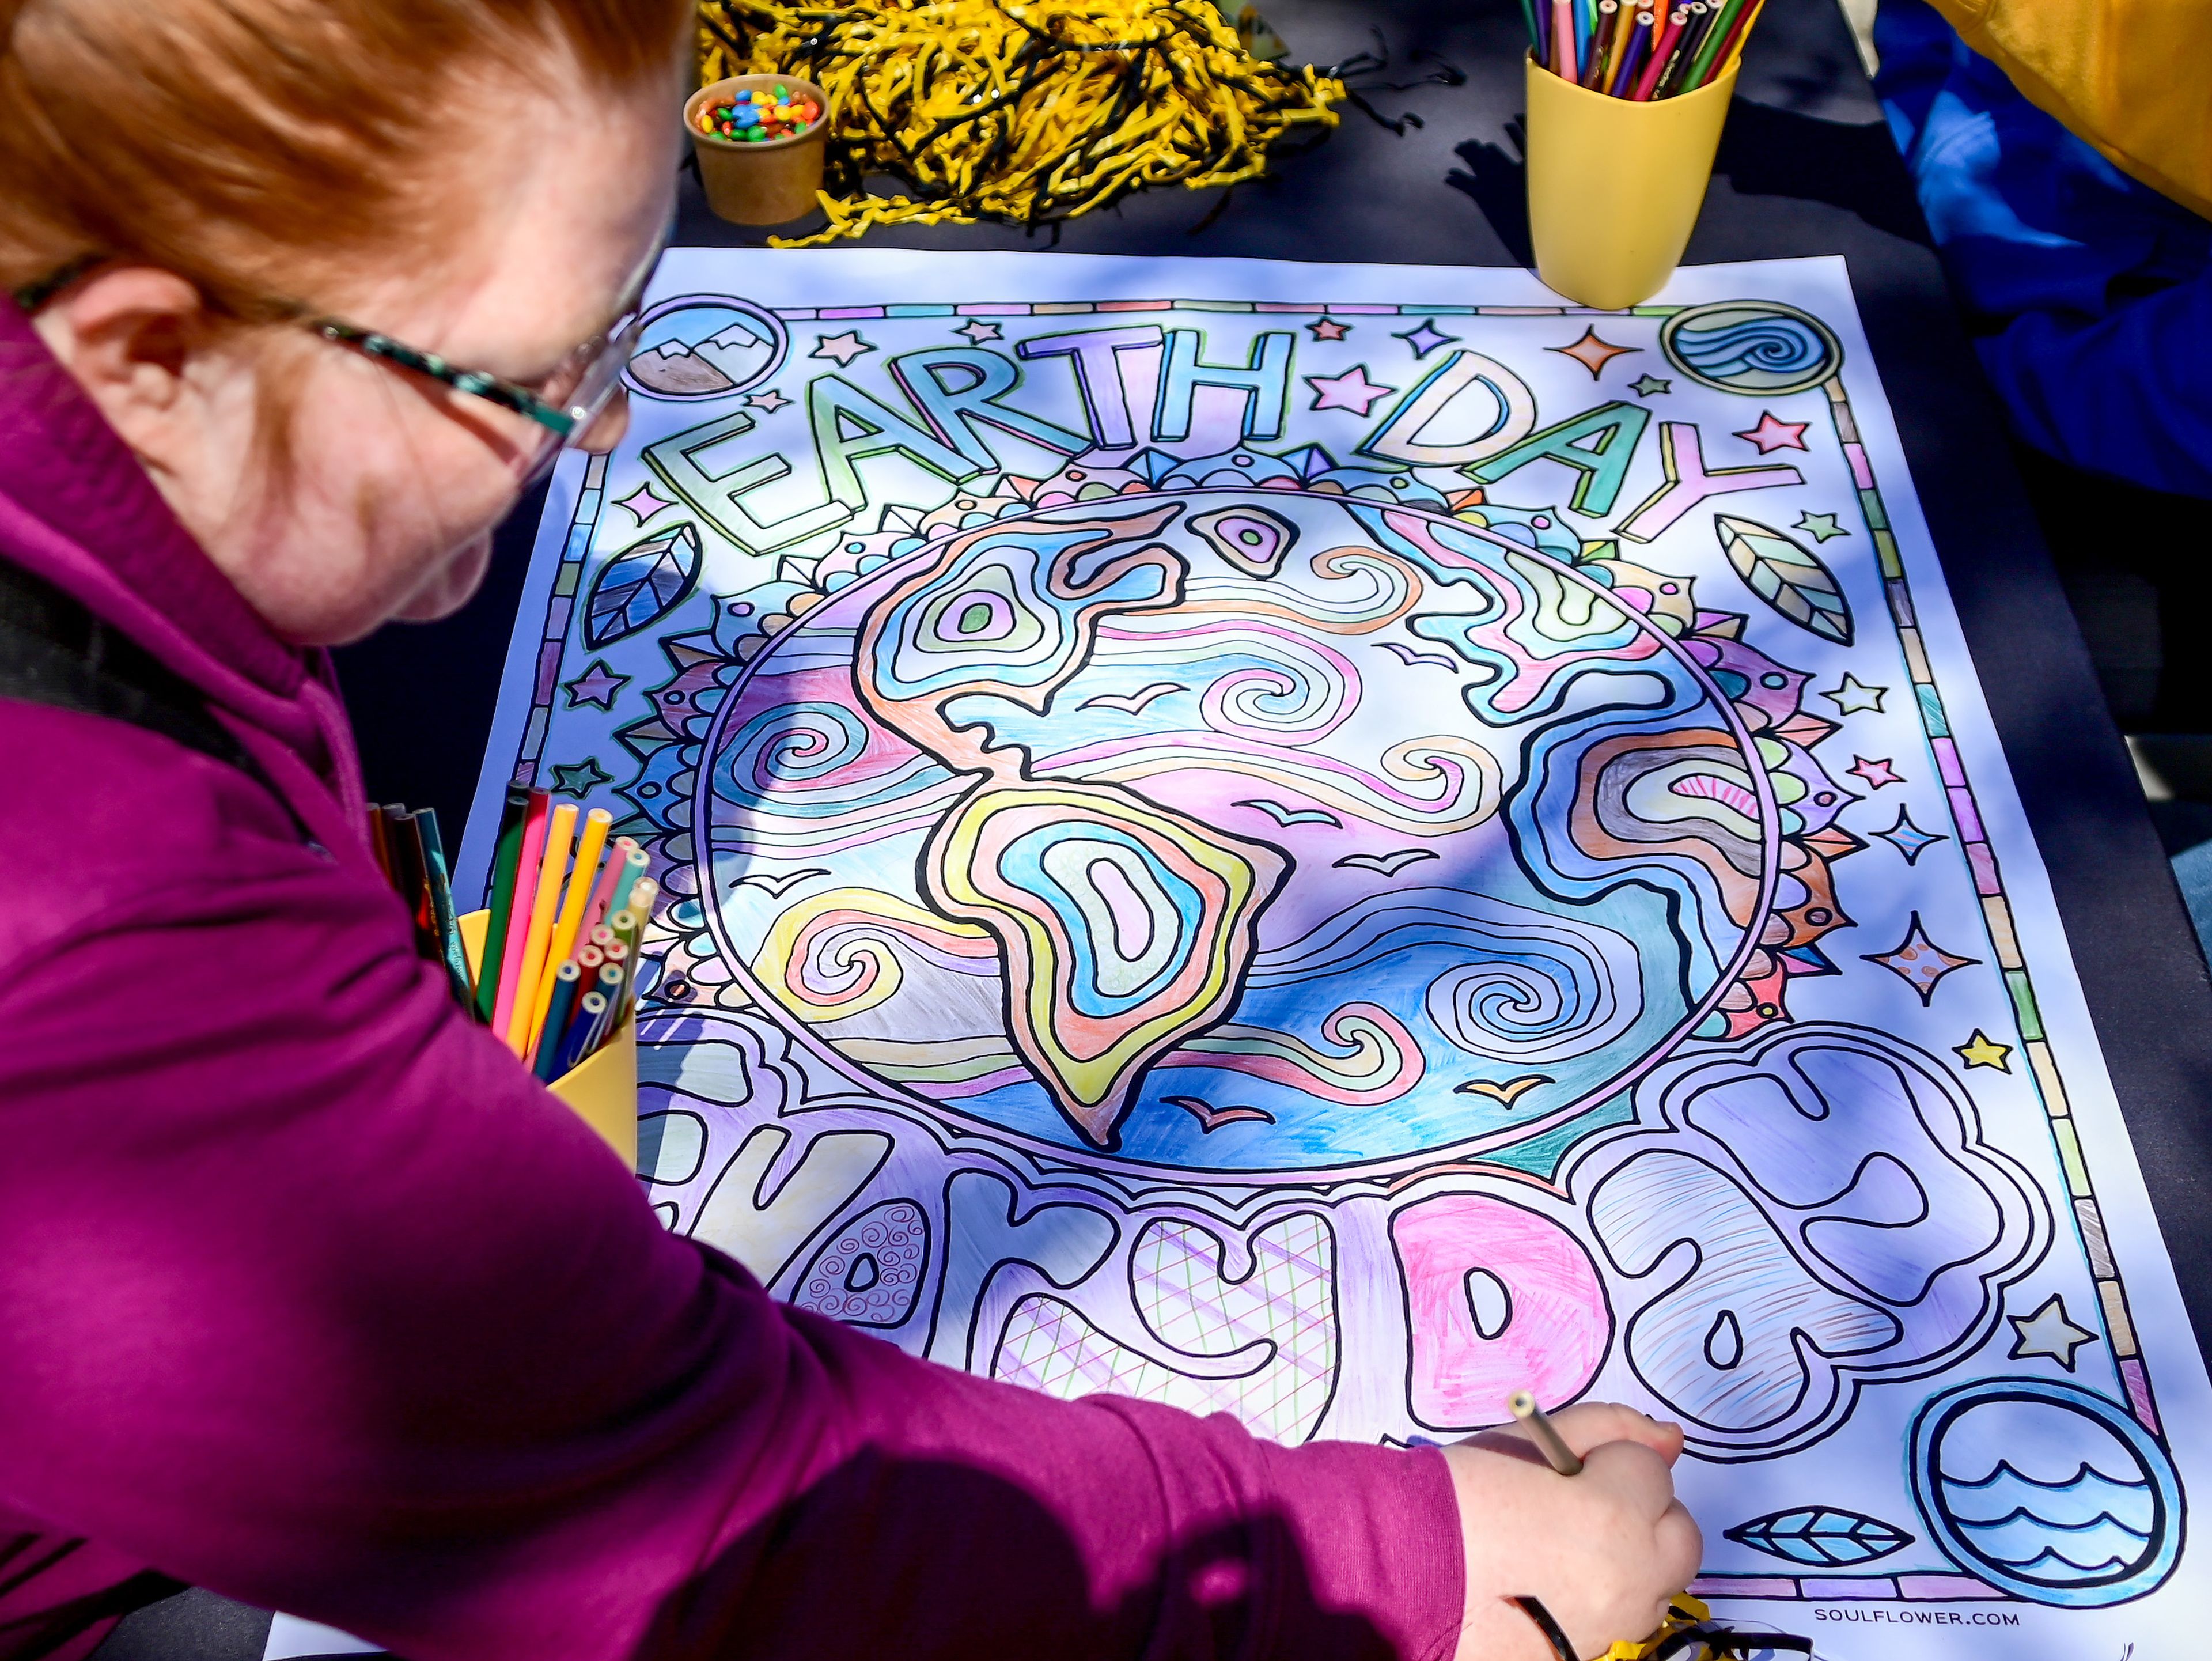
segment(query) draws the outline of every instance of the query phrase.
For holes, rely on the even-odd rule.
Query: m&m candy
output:
[[[822,112],[817,100],[805,93],[795,93],[780,82],[771,89],[744,89],[731,94],[726,102],[711,103],[701,110],[696,121],[699,132],[734,143],[759,143],[805,134],[819,120]]]

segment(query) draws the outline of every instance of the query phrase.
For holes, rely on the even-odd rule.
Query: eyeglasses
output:
[[[459,368],[436,354],[421,350],[382,333],[326,316],[300,320],[322,338],[526,417],[546,430],[550,441],[542,444],[525,479],[534,484],[551,467],[563,447],[584,443],[620,388],[622,371],[639,344],[643,316],[634,302],[610,330],[575,348],[536,390],[488,372]]]
[[[622,372],[638,346],[642,332],[642,296],[675,227],[673,214],[669,227],[626,285],[617,319],[608,329],[571,350],[555,370],[532,386],[484,371],[456,367],[440,355],[416,349],[388,335],[332,317],[315,315],[294,302],[275,302],[265,308],[274,320],[302,326],[323,338],[529,417],[548,434],[524,478],[525,486],[537,483],[553,465],[563,447],[585,444],[620,389]],[[13,298],[25,314],[33,314],[69,286],[107,261],[106,256],[88,253],[15,292]]]

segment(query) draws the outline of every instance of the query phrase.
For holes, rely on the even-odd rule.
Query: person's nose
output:
[[[626,432],[629,418],[629,395],[626,388],[618,388],[608,404],[576,441],[576,447],[591,453],[605,453],[612,450]]]

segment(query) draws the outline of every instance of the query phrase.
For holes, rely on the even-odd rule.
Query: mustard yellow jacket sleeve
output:
[[[2212,0],[1931,0],[1972,48],[2000,65],[2026,97],[2096,148],[2118,167],[2203,216],[2212,218]]]

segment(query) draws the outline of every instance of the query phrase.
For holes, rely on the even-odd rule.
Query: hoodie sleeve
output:
[[[775,1303],[738,1264],[662,1229],[630,1172],[452,1001],[410,946],[398,906],[368,879],[291,848],[234,837],[198,857],[171,852],[161,881],[85,920],[62,947],[17,960],[0,982],[0,1497],[9,1507],[222,1593],[337,1624],[420,1661],[614,1661],[619,1657],[1182,1658],[1447,1658],[1460,1627],[1462,1576],[1455,1508],[1440,1456],[1340,1444],[1289,1450],[1255,1440],[1233,1423],[1106,1397],[1069,1404],[915,1360],[892,1346]]]

